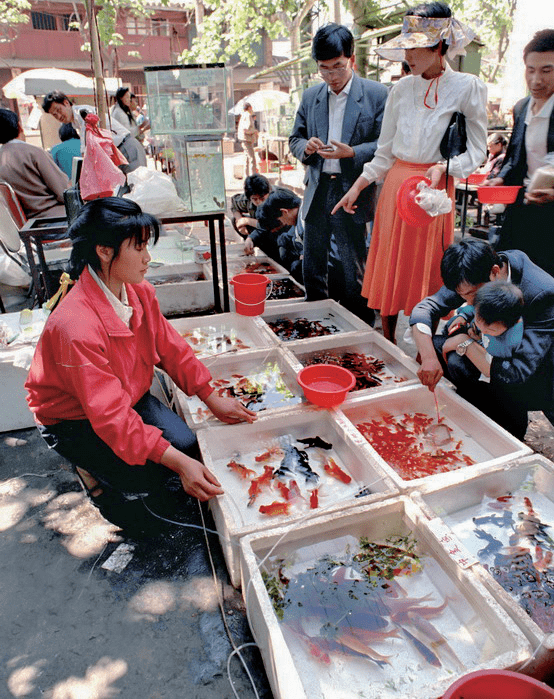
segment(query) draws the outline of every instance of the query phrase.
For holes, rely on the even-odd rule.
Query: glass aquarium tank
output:
[[[228,112],[233,106],[232,70],[221,63],[193,65],[156,66],[144,67],[152,135],[157,136],[169,134],[207,135],[222,136],[225,132],[234,131],[234,116]]]
[[[156,137],[158,152],[162,157],[168,173],[172,176],[179,195],[185,204],[186,209],[192,213],[204,213],[224,210],[226,205],[222,141],[218,138],[192,139],[184,135],[167,134]]]

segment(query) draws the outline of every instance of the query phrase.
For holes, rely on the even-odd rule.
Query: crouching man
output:
[[[433,391],[443,374],[456,386],[458,393],[519,439],[523,439],[527,428],[529,410],[542,410],[550,418],[554,404],[554,279],[536,265],[522,251],[510,250],[497,254],[486,242],[475,240],[464,240],[447,248],[441,261],[441,274],[444,285],[437,293],[421,301],[414,309],[410,318],[413,336],[421,358],[421,367],[418,373],[421,382]],[[486,283],[494,280],[511,282],[521,290],[523,302],[521,312],[523,331],[519,345],[512,341],[509,356],[494,356],[466,332],[448,334],[449,328],[434,337],[431,329],[436,327],[440,319],[465,303],[473,305],[477,291]]]

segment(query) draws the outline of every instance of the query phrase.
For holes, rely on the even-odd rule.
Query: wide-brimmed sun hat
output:
[[[443,39],[448,46],[447,56],[451,59],[459,55],[465,55],[465,47],[477,36],[471,29],[453,17],[445,18],[431,18],[414,15],[404,16],[401,34],[377,47],[374,52],[389,61],[402,61],[405,57],[405,50],[415,48],[429,48],[436,45]]]

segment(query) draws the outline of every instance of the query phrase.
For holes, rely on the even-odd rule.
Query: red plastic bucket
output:
[[[314,364],[303,368],[297,375],[297,381],[302,388],[307,400],[316,405],[323,407],[333,407],[342,403],[345,399],[348,392],[355,386],[356,380],[354,374],[341,366],[328,364]]]
[[[487,670],[470,673],[453,683],[441,699],[552,699],[554,695],[554,690],[541,682],[525,675],[510,671],[496,670]]]
[[[231,278],[230,283],[234,288],[235,312],[241,315],[250,316],[255,316],[263,313],[265,305],[265,301],[269,295],[266,287],[272,283],[265,275],[252,273],[241,273]]]

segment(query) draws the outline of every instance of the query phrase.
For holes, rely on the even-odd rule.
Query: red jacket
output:
[[[159,463],[169,444],[158,428],[145,424],[132,407],[151,388],[154,366],[162,367],[182,390],[203,400],[212,392],[210,371],[195,357],[191,348],[161,314],[153,287],[147,281],[137,285],[127,284],[128,302],[134,309],[129,328],[120,320],[100,287],[85,268],[76,285],[49,318],[39,341],[25,386],[28,392],[27,400],[37,422],[46,426],[64,420],[88,419],[97,435],[126,463],[141,465],[148,459]]]

